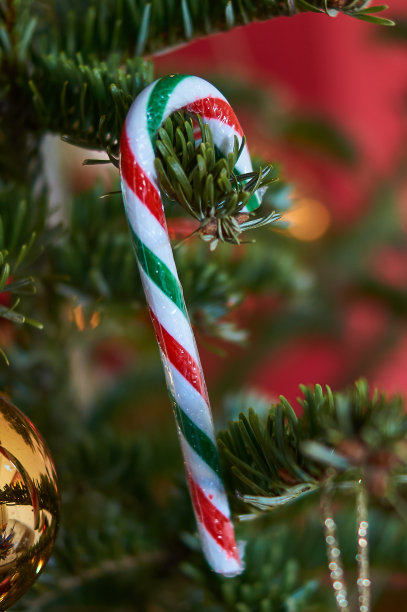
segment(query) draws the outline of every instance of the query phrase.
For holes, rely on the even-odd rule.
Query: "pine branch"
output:
[[[152,80],[151,65],[133,55],[163,48],[200,35],[205,35],[252,21],[309,10],[330,12],[332,7],[347,14],[372,21],[384,21],[374,15],[377,7],[366,8],[366,2],[352,2],[319,0],[309,4],[306,0],[264,3],[255,6],[251,3],[235,3],[231,0],[212,3],[184,0],[180,4],[167,0],[163,3],[131,0],[118,3],[110,0],[101,6],[91,2],[85,8],[82,3],[69,4],[69,8],[59,5],[37,3],[32,0],[7,0],[0,5],[0,129],[4,135],[0,149],[0,162],[4,168],[3,175],[22,182],[34,174],[31,161],[38,156],[39,136],[47,129],[66,136],[69,142],[84,147],[104,149],[115,155],[121,126],[132,99]],[[14,142],[13,151],[19,151],[18,159],[6,146],[9,142]],[[127,59],[126,69],[121,68]]]
[[[35,291],[34,278],[30,276],[18,275],[17,269],[18,267],[18,261],[13,260],[9,260],[9,256],[7,251],[0,251],[0,298],[6,305],[0,303],[0,316],[14,323],[21,324],[28,323],[40,329],[43,327],[42,324],[24,315],[17,310],[20,300],[18,297],[12,304],[7,294],[14,295],[32,295]],[[25,252],[29,251],[31,244],[23,245],[19,255],[19,260],[22,261]]]
[[[272,406],[266,420],[261,418],[250,408],[248,415],[241,414],[238,421],[230,424],[229,429],[219,434],[220,449],[225,462],[227,483],[230,491],[237,491],[240,501],[260,510],[269,510],[303,497],[321,486],[332,471],[338,476],[338,485],[353,488],[360,478],[360,469],[367,473],[367,483],[371,493],[392,500],[405,478],[405,459],[407,420],[402,400],[398,397],[387,398],[376,393],[371,397],[366,383],[362,381],[356,384],[354,389],[346,393],[334,393],[327,387],[325,393],[319,385],[314,389],[302,387],[304,399],[300,400],[303,410],[302,416],[297,419],[291,405],[282,396],[279,404]]]
[[[92,61],[86,64],[80,54],[73,59],[67,58],[63,53],[57,56],[49,55],[40,59],[29,82],[37,115],[37,122],[42,128],[62,135],[66,141],[79,146],[94,149],[103,149],[117,156],[119,138],[126,114],[135,97],[152,81],[152,64],[141,59],[128,59],[123,69],[119,56],[112,56],[107,63]]]
[[[120,54],[111,54],[103,61],[86,58],[80,49],[71,57],[65,51],[57,52],[54,45],[42,44],[44,33],[57,34],[52,28],[49,33],[47,19],[51,16],[36,2],[11,0],[0,5],[0,130],[3,134],[0,144],[0,161],[3,176],[22,183],[39,172],[33,168],[32,159],[38,159],[38,148],[41,135],[46,131],[58,133],[74,144],[84,147],[117,152],[118,142],[122,125],[130,105],[138,93],[153,80],[152,65],[140,58],[129,57],[126,62]],[[10,151],[10,142],[15,146]]]
[[[379,25],[390,26],[396,25],[392,20],[374,15],[372,15],[387,9],[388,5],[380,5],[369,7],[370,0],[321,0],[314,2],[307,0],[296,0],[297,6],[304,10],[315,12],[325,13],[330,16],[335,16],[339,11],[348,16]]]
[[[5,0],[0,3],[0,157],[0,173],[3,179],[12,180],[23,184],[31,181],[36,173],[38,162],[38,139],[30,137],[28,127],[32,104],[30,98],[21,94],[26,86],[28,68],[32,51],[31,46],[36,26],[36,20],[30,13],[31,2],[18,2],[18,0]]]
[[[47,250],[47,275],[44,280],[50,292],[48,300],[54,299],[55,295],[78,300],[84,309],[86,320],[96,311],[113,318],[119,327],[127,326],[128,317],[144,316],[144,307],[137,311],[137,306],[145,304],[136,262],[129,237],[120,193],[100,199],[104,192],[100,184],[90,191],[79,195],[73,199],[68,229],[60,239]],[[271,241],[269,232],[260,230],[256,248],[249,247],[240,250],[238,254],[227,245],[219,245],[208,263],[207,246],[200,241],[187,241],[175,250],[175,257],[190,317],[196,329],[207,337],[221,338],[230,342],[245,342],[247,335],[246,331],[237,325],[230,316],[241,303],[247,292],[258,294],[266,289],[274,291],[285,297],[304,295],[303,279],[305,272],[291,242],[276,233]],[[287,184],[282,181],[271,185],[270,204],[283,207],[287,205],[286,196]],[[175,213],[174,206],[166,206],[170,218]]]
[[[193,120],[184,113],[179,112],[169,117],[158,131],[158,137],[156,142],[157,154],[155,165],[161,190],[168,200],[177,202],[193,217],[199,222],[199,227],[193,232],[209,243],[212,251],[216,247],[219,241],[239,244],[241,232],[270,224],[280,217],[275,211],[262,216],[241,212],[256,192],[278,180],[273,173],[270,164],[258,171],[243,175],[236,174],[235,167],[245,143],[244,138],[240,146],[236,137],[233,150],[225,158],[216,148],[210,128],[204,124],[200,116],[196,115],[201,137],[196,143]]]
[[[198,610],[218,610],[246,612],[269,612],[287,610],[307,612],[321,596],[318,580],[310,578],[301,573],[298,551],[294,551],[293,541],[305,536],[300,527],[295,535],[289,530],[284,528],[276,532],[266,527],[256,534],[251,534],[245,553],[246,568],[243,574],[232,581],[212,574],[194,559],[194,563],[182,562],[181,569],[188,578],[200,588],[202,598],[205,593],[205,606]]]
[[[5,97],[2,106],[3,115],[2,120],[7,137],[0,149],[0,161],[4,167],[4,176],[14,177],[15,169],[20,166],[15,159],[15,149],[11,153],[6,143],[13,142],[13,134],[17,131],[18,137],[35,138],[38,142],[42,133],[46,130],[60,134],[69,142],[75,145],[88,148],[105,150],[114,155],[118,155],[118,145],[121,129],[128,110],[135,97],[152,79],[152,64],[139,59],[129,59],[123,68],[117,55],[106,62],[85,64],[80,55],[73,59],[69,59],[63,54],[38,57],[32,70],[28,67],[27,74],[14,85],[13,98]],[[24,120],[15,121],[14,117],[16,104],[18,108],[25,107]]]
[[[45,230],[45,222],[47,211],[46,201],[43,197],[33,198],[29,190],[19,189],[2,185],[0,192],[0,317],[5,318],[15,324],[27,323],[41,329],[43,324],[19,311],[21,297],[35,295],[36,289],[35,269],[34,265],[43,252],[44,245],[55,235],[54,231]]]
[[[103,59],[114,53],[120,53],[123,58],[153,53],[196,38],[227,30],[240,25],[245,25],[253,21],[265,20],[307,11],[322,12],[332,15],[338,11],[347,15],[388,25],[393,22],[382,18],[374,18],[371,13],[384,10],[385,6],[366,8],[367,2],[359,0],[288,0],[265,2],[255,2],[231,0],[218,0],[217,2],[186,0],[175,2],[171,0],[152,1],[144,0],[128,0],[119,3],[112,0],[105,1],[102,5],[91,0],[85,3],[76,0],[68,5],[58,5],[56,11],[51,1],[46,8],[40,5],[34,7],[35,13],[43,20],[48,22],[48,30],[42,29],[37,44],[47,51],[55,52],[55,41],[58,41],[58,50],[63,51],[73,58],[79,50],[85,58],[98,57]]]

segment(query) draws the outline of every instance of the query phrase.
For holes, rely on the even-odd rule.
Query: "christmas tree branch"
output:
[[[361,20],[379,25],[391,26],[395,25],[394,21],[383,17],[379,17],[375,14],[388,9],[388,5],[383,5],[369,6],[371,0],[320,0],[316,3],[309,0],[295,0],[297,6],[304,10],[308,10],[314,12],[326,13],[330,16],[335,16],[339,11],[344,14]]]
[[[25,295],[32,295],[35,291],[34,277],[30,276],[19,276],[17,271],[18,265],[24,258],[26,252],[29,251],[31,245],[24,245],[19,253],[18,260],[10,260],[9,255],[7,251],[0,251],[0,297],[7,305],[0,304],[0,316],[15,323],[29,323],[37,327],[42,328],[41,324],[16,311],[21,299],[17,298],[11,305],[11,297],[9,301],[7,294],[20,296]],[[35,240],[35,235],[33,235],[32,242]]]
[[[16,189],[9,185],[2,185],[0,192],[0,316],[16,324],[27,323],[41,329],[43,324],[19,311],[20,298],[35,294],[36,290],[34,264],[43,252],[44,244],[55,235],[55,230],[45,230],[45,222],[47,207],[45,199],[41,197],[34,199],[31,195],[30,190]]]
[[[135,306],[143,303],[143,295],[136,263],[129,238],[121,197],[114,195],[100,199],[104,187],[98,184],[93,190],[73,197],[69,228],[57,243],[50,247],[46,254],[48,265],[48,278],[53,279],[53,291],[66,297],[80,296],[80,300],[90,315],[96,310],[115,315],[134,317]],[[271,241],[268,233],[258,241],[256,248],[241,250],[236,254],[233,249],[220,245],[208,263],[207,247],[200,241],[187,241],[174,252],[190,316],[196,328],[206,336],[219,337],[232,342],[243,342],[247,333],[228,317],[242,301],[245,291],[256,293],[262,292],[267,285],[284,296],[297,294],[301,289],[302,268],[290,244],[276,233]],[[170,227],[179,220],[173,216],[180,207],[167,206]],[[281,183],[272,183],[272,189],[276,188]],[[273,196],[271,202],[278,199]]]
[[[5,171],[4,176],[22,181],[26,179],[31,159],[37,155],[39,136],[46,130],[64,135],[68,141],[83,147],[105,149],[113,155],[117,152],[118,139],[125,115],[132,100],[153,78],[151,65],[133,55],[156,50],[196,37],[258,20],[310,10],[330,13],[337,10],[356,17],[376,21],[384,21],[372,14],[383,7],[366,8],[366,2],[338,0],[320,0],[309,3],[304,0],[293,1],[235,5],[231,0],[213,3],[196,3],[189,0],[174,4],[168,0],[164,3],[136,2],[132,0],[121,3],[109,1],[98,7],[91,3],[75,12],[75,5],[68,8],[38,3],[31,0],[10,0],[0,3],[0,103],[1,129],[4,135],[0,149],[0,161]],[[4,145],[14,141],[20,162]]]
[[[392,22],[372,14],[384,10],[385,6],[367,8],[368,2],[364,0],[287,0],[266,2],[238,2],[234,0],[219,0],[215,2],[184,0],[175,3],[170,0],[158,2],[128,0],[119,3],[112,0],[107,0],[101,5],[89,0],[85,4],[76,0],[68,5],[58,6],[58,11],[52,10],[52,4],[47,5],[48,11],[42,6],[34,8],[39,15],[49,21],[49,30],[41,32],[40,43],[48,49],[55,50],[55,40],[59,41],[59,50],[64,51],[72,58],[79,50],[85,58],[94,57],[104,58],[118,52],[124,57],[154,53],[199,37],[223,31],[255,21],[266,20],[281,16],[289,16],[306,11],[323,12],[332,15],[341,12],[347,15],[388,25]]]
[[[280,217],[274,210],[263,216],[242,212],[256,191],[278,180],[270,165],[243,176],[236,173],[235,167],[245,143],[244,138],[240,146],[236,137],[233,149],[226,158],[215,148],[212,134],[208,125],[204,125],[200,116],[195,116],[199,127],[200,137],[196,142],[193,120],[184,113],[176,113],[165,121],[163,127],[158,130],[158,138],[156,142],[157,154],[155,163],[159,184],[165,196],[169,200],[178,202],[188,213],[198,221],[199,227],[193,232],[209,243],[212,250],[216,247],[219,241],[239,244],[241,232],[270,224]]]
[[[112,57],[107,63],[95,61],[85,64],[81,55],[77,55],[74,59],[69,59],[63,54],[55,56],[50,55],[39,59],[36,69],[29,82],[37,115],[37,122],[42,128],[62,135],[66,141],[78,146],[95,149],[103,149],[117,155],[120,134],[124,119],[133,100],[152,80],[152,64],[139,58],[128,59],[123,67],[118,56]]]
[[[241,414],[238,421],[230,423],[229,430],[219,433],[219,444],[226,468],[226,478],[230,492],[238,491],[239,509],[243,509],[245,504],[263,511],[277,507],[300,498],[319,488],[332,473],[336,474],[340,486],[355,488],[360,478],[360,470],[364,470],[369,491],[377,496],[391,499],[395,491],[405,478],[405,469],[407,420],[402,399],[398,397],[387,398],[376,393],[371,397],[367,384],[361,380],[349,393],[334,393],[327,387],[325,393],[319,385],[314,389],[303,387],[304,400],[300,400],[303,410],[302,416],[297,418],[291,405],[281,396],[279,404],[272,407],[267,417],[262,419],[251,409],[247,415]]]
[[[3,122],[5,131],[17,132],[20,140],[22,132],[28,137],[39,139],[40,135],[47,130],[62,135],[65,140],[78,146],[103,150],[117,154],[119,137],[126,114],[134,98],[152,79],[152,64],[141,59],[129,59],[123,67],[118,57],[114,57],[107,62],[92,62],[86,65],[79,54],[75,59],[69,59],[63,54],[38,57],[32,69],[14,85],[12,100],[7,97],[3,100]],[[17,162],[10,163],[10,153],[4,144],[0,149],[0,161],[4,162],[5,171],[14,172]],[[26,109],[22,121],[14,122],[15,104]],[[15,152],[13,149],[11,159],[14,159]],[[5,143],[11,140],[5,139]]]

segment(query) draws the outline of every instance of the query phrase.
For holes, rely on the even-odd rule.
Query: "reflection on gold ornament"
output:
[[[0,610],[8,610],[32,585],[50,556],[55,539],[59,515],[59,499],[55,469],[50,453],[35,426],[4,396],[0,393]]]

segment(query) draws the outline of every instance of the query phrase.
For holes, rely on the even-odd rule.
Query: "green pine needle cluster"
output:
[[[359,0],[309,0],[258,2],[227,0],[220,0],[216,2],[189,0],[182,0],[178,3],[171,0],[124,0],[120,3],[113,0],[106,0],[102,5],[95,0],[75,1],[53,10],[53,3],[43,4],[25,0],[35,18],[48,22],[50,28],[39,31],[40,42],[48,52],[65,51],[71,58],[79,51],[83,52],[87,60],[96,52],[101,58],[120,52],[123,57],[150,54],[183,43],[200,36],[205,36],[251,22],[308,11],[324,11],[330,14],[329,10],[334,9],[355,17],[363,16],[367,2]],[[378,6],[377,11],[383,11],[386,6]]]
[[[361,20],[379,25],[390,26],[395,26],[394,21],[383,17],[378,17],[376,14],[385,10],[389,7],[386,5],[369,6],[371,0],[321,0],[315,3],[307,0],[297,0],[297,5],[304,10],[309,10],[315,12],[327,13],[330,16],[335,16],[339,10],[347,15]]]
[[[185,113],[178,112],[167,119],[159,130],[156,143],[157,153],[155,164],[160,187],[167,199],[178,202],[187,212],[199,222],[199,227],[194,233],[210,243],[211,250],[215,249],[219,241],[240,244],[240,234],[246,230],[267,225],[278,219],[280,215],[273,211],[264,216],[246,214],[241,212],[256,192],[276,181],[270,165],[257,171],[243,175],[236,174],[235,167],[245,144],[244,138],[239,146],[237,137],[235,137],[233,150],[224,158],[214,145],[212,133],[208,125],[204,124],[200,116],[196,115],[201,137],[199,144],[195,142],[193,118],[186,118]]]
[[[406,439],[407,421],[403,400],[399,397],[386,398],[385,394],[371,393],[365,381],[356,382],[354,389],[345,393],[333,393],[328,386],[325,392],[318,385],[313,389],[302,387],[303,397],[299,402],[302,409],[301,417],[297,417],[291,405],[282,396],[279,403],[272,406],[267,416],[262,419],[253,409],[247,414],[241,414],[238,421],[232,422],[227,430],[220,433],[218,438],[219,444],[226,468],[226,477],[230,491],[236,491],[241,502],[262,511],[274,509],[318,490],[335,474],[338,478],[338,486],[345,486],[350,489],[356,488],[362,474],[371,493],[394,503],[400,494],[399,487],[403,487],[407,481],[405,466],[407,451]]]
[[[186,562],[182,564],[181,569],[186,576],[205,592],[207,601],[196,609],[203,612],[208,610],[215,611],[221,606],[223,610],[241,612],[278,612],[288,610],[295,612],[306,612],[310,610],[310,606],[320,597],[320,585],[318,580],[312,578],[302,579],[300,565],[294,554],[290,555],[294,535],[284,528],[251,541],[246,548],[245,553],[246,570],[242,575],[233,580],[215,576],[210,574],[201,567]]]
[[[79,52],[72,60],[63,53],[57,56],[50,54],[39,59],[36,68],[29,81],[33,101],[36,112],[36,121],[43,129],[61,134],[66,141],[80,147],[103,150],[114,155],[118,155],[118,144],[123,123],[130,106],[134,99],[152,80],[152,64],[140,58],[128,58],[123,66],[119,56],[113,56],[106,62],[94,60],[86,63]]]
[[[42,324],[20,310],[20,303],[22,298],[34,295],[36,291],[36,286],[34,268],[35,262],[39,259],[43,252],[45,244],[55,236],[55,231],[49,231],[45,229],[45,222],[47,210],[46,200],[41,196],[36,199],[27,191],[21,188],[16,192],[11,185],[4,186],[0,191],[0,317],[19,325],[27,323],[41,329]],[[0,346],[3,356],[7,359],[4,352]],[[41,234],[41,241],[37,238]]]

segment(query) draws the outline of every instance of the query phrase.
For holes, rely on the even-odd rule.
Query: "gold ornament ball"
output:
[[[59,498],[55,468],[51,455],[43,439],[33,424],[4,395],[0,395],[0,610],[7,610],[28,590],[35,581],[49,558],[55,540],[59,515]]]

